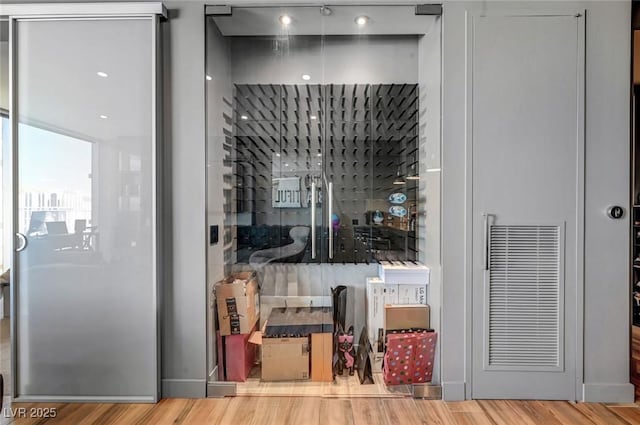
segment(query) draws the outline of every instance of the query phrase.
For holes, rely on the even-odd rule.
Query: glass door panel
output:
[[[366,6],[284,7],[238,7],[207,19],[208,190],[210,224],[224,226],[224,241],[209,247],[209,285],[241,270],[256,272],[260,286],[260,328],[265,324],[273,308],[335,306],[346,332],[352,324],[357,339],[366,322],[363,285],[378,271],[373,263],[382,260],[416,260],[415,218],[419,212],[417,134],[421,41],[433,17],[417,16],[413,6]],[[214,350],[210,344],[210,372],[225,380],[225,350]],[[337,347],[331,337],[311,345],[311,350],[330,346],[330,352]],[[223,194],[234,202],[222,212],[214,201]],[[345,286],[339,301],[332,301],[332,287]],[[210,339],[215,333],[215,320],[211,320]],[[218,348],[225,340],[215,337]]]
[[[12,273],[15,302],[15,395],[20,399],[115,399],[153,401],[158,397],[156,274],[156,223],[154,111],[154,18],[90,19],[16,20],[15,42],[17,108],[14,123],[17,168],[14,213],[18,242]]]

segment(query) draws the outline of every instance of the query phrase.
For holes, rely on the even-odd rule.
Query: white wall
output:
[[[466,171],[464,167],[466,122],[465,105],[466,10],[486,11],[510,9],[525,10],[586,9],[586,177],[584,319],[584,399],[588,401],[633,401],[633,391],[629,383],[629,347],[628,220],[612,221],[605,216],[607,205],[618,204],[629,208],[629,136],[630,2],[623,1],[562,3],[558,2],[445,2],[443,20],[443,281],[442,365],[444,398],[450,400],[463,399],[470,396],[470,368],[469,345],[470,313],[469,234],[464,225],[466,190]]]

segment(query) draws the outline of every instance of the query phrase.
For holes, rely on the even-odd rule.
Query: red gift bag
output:
[[[407,333],[403,333],[387,334],[386,351],[384,357],[383,376],[385,384],[390,385],[398,385],[430,382],[432,378],[434,357],[435,357],[435,346],[438,335],[434,332],[411,332]]]

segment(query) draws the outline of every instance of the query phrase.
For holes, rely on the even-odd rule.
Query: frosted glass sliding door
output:
[[[12,272],[14,364],[14,397],[20,400],[110,400],[155,401],[158,397],[157,291],[156,148],[156,46],[157,16],[74,18],[12,18],[12,132],[14,164],[14,208],[15,252]]]

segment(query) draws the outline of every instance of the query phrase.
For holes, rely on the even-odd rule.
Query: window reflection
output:
[[[28,169],[19,168],[20,187],[18,205],[19,232],[42,243],[35,243],[49,251],[70,249],[83,250],[95,249],[94,226],[92,212],[92,156],[93,144],[83,140],[56,132],[23,124],[19,124],[19,150],[22,158],[28,158]]]

